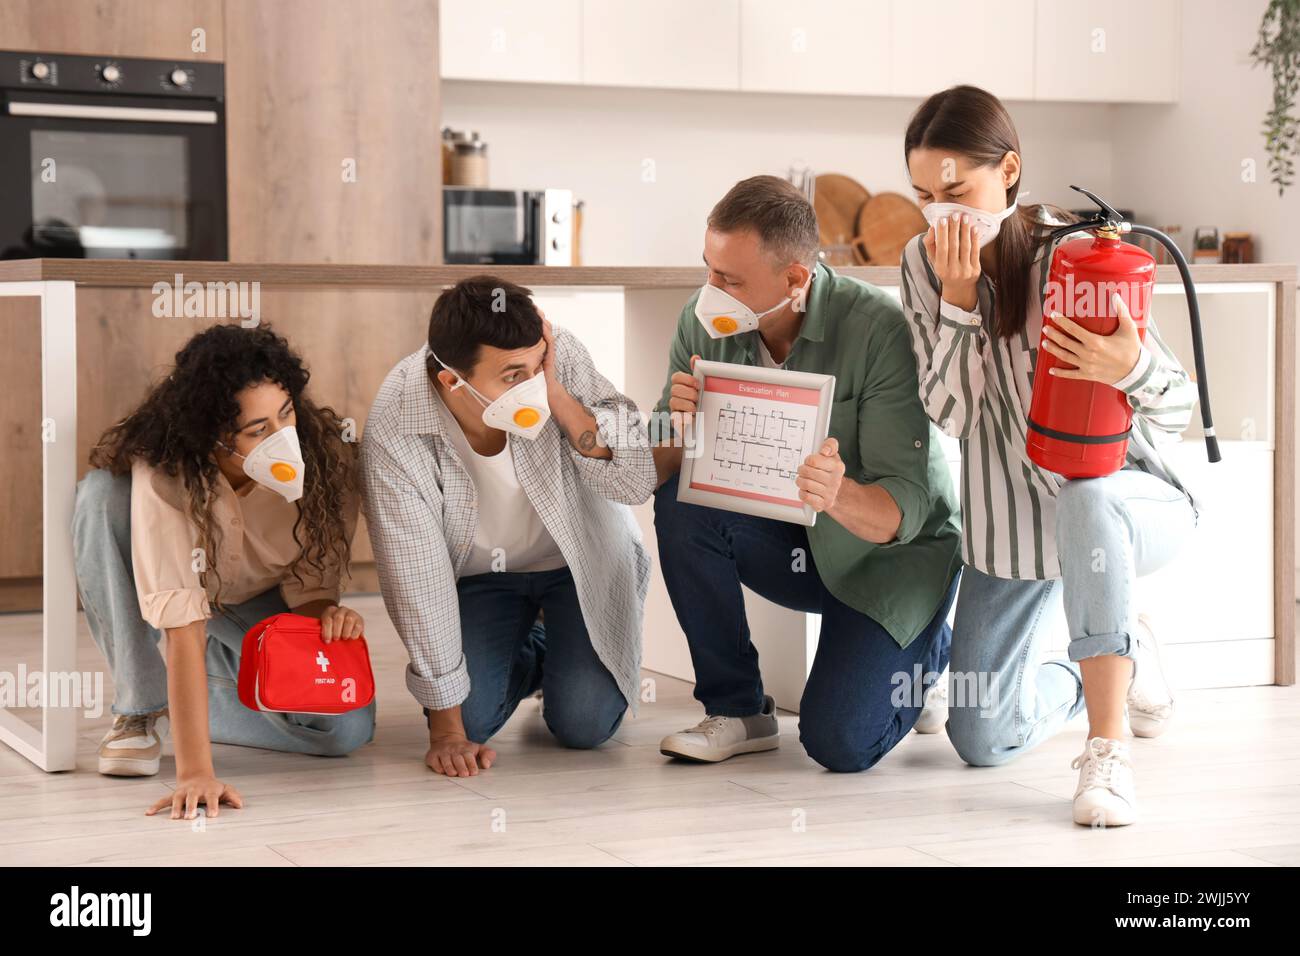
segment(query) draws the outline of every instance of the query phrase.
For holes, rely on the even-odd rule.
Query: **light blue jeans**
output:
[[[1099,655],[1133,656],[1131,637],[1137,614],[1132,595],[1135,579],[1165,566],[1191,537],[1198,516],[1187,495],[1162,479],[1138,470],[1123,470],[1107,477],[1068,481],[1059,493],[1056,531],[1062,578],[1043,580],[1013,580],[992,577],[968,566],[963,571],[954,621],[950,668],[950,707],[947,731],[956,751],[968,764],[986,766],[1006,763],[1045,740],[1086,707],[1078,661]],[[1062,598],[1069,631],[1068,661],[1042,661],[1048,623]]]
[[[145,622],[140,611],[132,570],[130,513],[131,475],[114,476],[105,470],[94,469],[78,482],[72,530],[79,592],[93,638],[107,659],[115,689],[114,714],[150,713],[167,706],[167,674],[159,648],[160,632]],[[238,699],[237,682],[242,641],[247,628],[266,617],[289,610],[276,586],[240,604],[227,605],[207,621],[206,669],[208,682],[209,730],[211,742],[250,746],[279,751],[341,757],[374,738],[375,704],[340,715],[283,714],[250,710]]]

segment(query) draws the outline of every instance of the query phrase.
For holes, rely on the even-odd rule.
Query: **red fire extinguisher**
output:
[[[1221,461],[1212,423],[1198,303],[1186,260],[1176,243],[1158,229],[1126,222],[1114,208],[1084,188],[1071,186],[1098,205],[1100,213],[1092,219],[1053,229],[1050,238],[1090,229],[1094,236],[1065,242],[1056,249],[1051,261],[1044,311],[1044,326],[1054,310],[1093,332],[1104,335],[1112,334],[1119,324],[1110,295],[1116,291],[1126,305],[1144,341],[1155,274],[1155,260],[1148,252],[1119,238],[1129,232],[1150,236],[1168,248],[1177,265],[1186,291],[1191,327],[1200,407],[1209,462]],[[1133,411],[1125,394],[1109,384],[1052,376],[1048,369],[1067,364],[1041,347],[1034,374],[1027,441],[1029,458],[1042,467],[1070,479],[1100,477],[1118,471],[1125,463]]]

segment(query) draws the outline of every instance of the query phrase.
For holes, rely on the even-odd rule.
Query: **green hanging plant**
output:
[[[1280,197],[1294,179],[1294,156],[1300,136],[1300,120],[1293,112],[1300,87],[1300,0],[1270,0],[1260,25],[1258,40],[1250,52],[1255,65],[1268,65],[1273,81],[1273,99],[1263,127],[1271,179],[1278,187]]]

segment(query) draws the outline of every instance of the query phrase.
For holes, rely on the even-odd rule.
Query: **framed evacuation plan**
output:
[[[692,446],[685,448],[678,489],[680,501],[813,526],[817,512],[800,500],[795,482],[798,467],[827,439],[835,376],[699,360],[694,371],[700,392]]]

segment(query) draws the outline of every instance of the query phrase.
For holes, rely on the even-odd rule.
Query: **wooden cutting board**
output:
[[[855,257],[861,264],[875,266],[896,266],[900,264],[903,249],[911,238],[926,231],[928,226],[920,208],[908,197],[895,193],[882,193],[869,198],[860,209],[856,221],[856,233],[853,243]]]
[[[854,179],[842,174],[827,173],[816,176],[813,206],[818,220],[821,247],[850,244],[857,231],[859,212],[870,197],[869,191]]]

